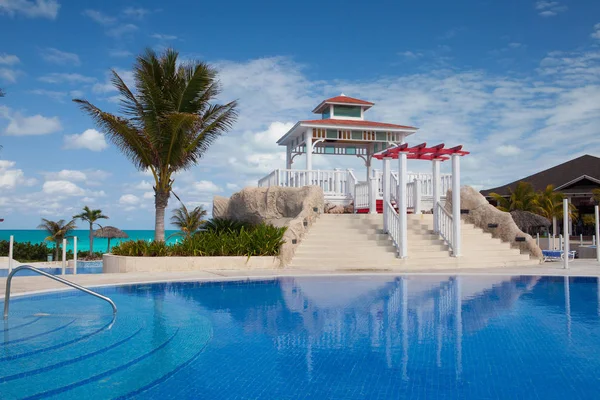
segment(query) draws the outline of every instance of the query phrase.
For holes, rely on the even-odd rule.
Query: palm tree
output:
[[[89,257],[93,256],[93,238],[94,240],[93,231],[93,226],[95,223],[99,226],[101,226],[95,222],[100,219],[109,219],[109,217],[102,214],[102,210],[98,209],[92,210],[88,206],[84,206],[82,213],[73,216],[73,219],[80,219],[89,223]]]
[[[600,188],[597,188],[592,190],[593,200],[598,204],[600,204]]]
[[[0,88],[0,97],[4,97],[5,95],[4,91]]]
[[[142,55],[138,56],[133,67],[134,88],[129,88],[116,72],[112,70],[112,82],[121,97],[121,117],[103,111],[85,100],[74,99],[81,109],[93,118],[97,125],[139,170],[149,170],[154,178],[155,208],[155,241],[164,241],[164,215],[173,186],[173,174],[178,171],[188,169],[197,163],[215,140],[231,128],[237,117],[237,103],[233,101],[223,105],[213,103],[220,90],[216,69],[203,62],[178,62],[178,53],[170,48],[158,55],[150,48]]]
[[[38,229],[45,229],[49,235],[49,236],[45,238],[46,241],[50,241],[55,243],[55,260],[58,260],[59,254],[60,244],[67,235],[69,231],[74,230],[76,226],[75,220],[73,220],[66,222],[62,219],[58,221],[53,221],[42,218],[42,223],[38,227]]]
[[[496,193],[491,193],[490,195],[497,203],[497,208],[503,211],[508,212],[518,210],[532,212],[538,214],[540,209],[537,199],[537,196],[531,184],[526,182],[520,181],[516,186],[514,191],[509,188],[509,197],[504,197]]]
[[[545,189],[538,192],[537,197],[537,201],[539,208],[539,215],[551,220],[556,217],[561,219],[563,210],[563,203],[564,195],[560,192],[556,192],[553,185],[548,185]]]
[[[201,206],[196,206],[190,213],[184,204],[182,203],[180,207],[173,210],[172,215],[170,220],[172,225],[176,226],[181,231],[175,234],[184,237],[190,237],[195,233],[196,233],[201,226],[207,222],[204,218],[207,214],[207,211]]]

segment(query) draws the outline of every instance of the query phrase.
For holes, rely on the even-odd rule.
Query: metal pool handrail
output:
[[[12,272],[8,275],[6,285],[4,308],[4,319],[8,318],[9,305],[11,285],[12,278],[18,271],[27,269],[49,278],[79,290],[108,302],[111,306],[113,310],[113,315],[117,313],[117,308],[114,302],[109,298],[65,279],[52,275],[37,268],[27,265],[22,265],[12,270]]]

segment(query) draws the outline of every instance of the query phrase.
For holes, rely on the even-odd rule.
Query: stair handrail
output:
[[[101,299],[109,303],[113,310],[113,315],[117,313],[117,308],[114,302],[109,298],[84,287],[67,280],[51,274],[29,265],[22,265],[14,269],[9,275],[8,274],[6,285],[4,307],[4,320],[8,318],[11,285],[12,277],[18,272],[25,269],[30,270],[41,275],[69,286]]]
[[[453,235],[454,229],[454,222],[452,216],[439,201],[436,205],[437,209],[438,223],[437,225],[440,235],[448,245],[451,250],[454,251],[454,239]]]
[[[386,213],[388,234],[396,248],[398,255],[400,252],[402,238],[401,235],[401,224],[400,217],[396,210],[393,206],[390,201],[385,201],[384,207],[388,208]]]

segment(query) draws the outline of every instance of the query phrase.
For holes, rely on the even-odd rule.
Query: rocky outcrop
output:
[[[354,212],[354,208],[353,204],[345,205],[336,204],[332,203],[325,203],[324,209],[324,213],[329,214],[353,214]]]
[[[213,200],[213,218],[225,218],[253,223],[267,222],[277,226],[286,226],[287,230],[284,236],[285,243],[281,248],[279,257],[282,266],[287,265],[291,260],[297,247],[307,231],[317,218],[324,210],[324,197],[322,189],[316,186],[307,186],[299,188],[273,187],[264,188],[246,188],[232,195],[229,199],[216,195]]]
[[[521,231],[514,221],[510,213],[501,211],[489,203],[484,196],[470,186],[461,186],[461,210],[469,210],[469,214],[463,214],[462,217],[466,222],[473,224],[481,229],[485,232],[491,233],[493,237],[502,239],[502,241],[511,243],[511,246],[520,249],[522,253],[529,253],[532,258],[536,258],[542,260],[542,252],[533,237]],[[445,208],[451,212],[452,204],[451,190],[449,190],[446,197],[446,201]],[[525,241],[516,241],[516,237],[525,238]]]

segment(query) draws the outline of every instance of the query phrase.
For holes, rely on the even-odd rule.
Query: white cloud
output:
[[[58,179],[62,180],[79,181],[86,181],[87,177],[85,173],[81,171],[77,170],[62,170],[57,173],[57,175]]]
[[[138,19],[143,19],[146,15],[150,13],[150,10],[139,7],[126,7],[122,12],[125,16]]]
[[[119,200],[119,204],[126,206],[132,206],[136,205],[140,203],[140,199],[139,197],[132,194],[126,194],[121,196]]]
[[[137,26],[133,24],[127,23],[128,24],[123,24],[116,26],[113,28],[107,30],[106,33],[107,35],[117,39],[123,37],[121,36],[129,35],[137,31],[138,27]]]
[[[51,73],[38,78],[38,80],[43,82],[56,84],[59,83],[67,83],[71,84],[82,83],[91,83],[97,80],[92,77],[85,76],[77,73]]]
[[[8,82],[13,83],[17,81],[17,77],[22,74],[21,73],[20,71],[7,68],[0,68],[0,79],[1,79]]]
[[[237,184],[233,183],[227,183],[226,186],[227,189],[230,190],[236,190],[240,188],[241,187]]]
[[[186,191],[192,193],[210,193],[221,192],[223,189],[211,181],[206,180],[203,180],[196,182],[189,187],[188,187]]]
[[[13,168],[17,163],[13,161],[4,160],[0,160],[0,189],[13,189],[16,187],[21,185],[26,186],[30,186],[34,185],[37,181],[32,178],[26,178],[23,170],[19,169]]]
[[[24,116],[17,112],[13,112],[9,107],[0,106],[0,118],[8,119],[9,123],[4,132],[7,135],[19,136],[34,135],[41,135],[53,133],[61,130],[62,127],[58,117],[45,117],[41,115]]]
[[[73,90],[69,92],[69,95],[74,98],[80,98],[84,96],[84,92],[80,90]]]
[[[550,1],[540,0],[535,3],[535,7],[541,17],[550,17],[555,16],[560,13],[567,11],[568,7],[560,4],[558,1]]]
[[[148,190],[153,189],[153,185],[151,182],[144,180],[141,181],[141,182],[134,186],[134,189],[143,190]]]
[[[97,23],[103,25],[109,25],[115,23],[117,19],[115,17],[109,16],[97,10],[87,9],[85,10],[84,10],[82,14],[90,18]]]
[[[53,91],[41,89],[37,89],[35,90],[30,91],[30,93],[34,94],[48,97],[59,102],[64,102],[65,99],[67,95],[67,92]]]
[[[54,19],[57,17],[60,5],[56,0],[0,0],[0,14],[7,14],[12,17],[18,14],[31,18],[41,17],[43,18]]]
[[[85,195],[85,190],[78,186],[74,183],[66,180],[54,180],[52,181],[46,181],[43,185],[42,189],[43,193],[52,195],[73,196],[81,196]]]
[[[513,145],[501,145],[495,149],[495,151],[498,155],[505,156],[512,156],[520,154],[522,150],[518,147]]]
[[[402,52],[398,53],[399,55],[404,57],[407,59],[411,59],[413,60],[419,58],[423,56],[423,54],[419,52],[407,51]]]
[[[15,55],[5,54],[7,53],[3,53],[1,54],[0,55],[0,64],[8,65],[12,65],[17,64],[20,62],[19,58]]]
[[[178,37],[174,35],[164,34],[154,33],[156,34],[151,35],[151,37],[162,41],[169,41],[176,40]]]
[[[595,39],[599,39],[600,41],[600,23],[594,25],[594,30],[592,34],[591,33],[591,37]]]
[[[156,194],[152,191],[150,192],[144,192],[143,197],[145,199],[154,199],[155,195]]]
[[[62,51],[55,48],[47,48],[41,51],[41,55],[44,60],[51,63],[61,65],[80,66],[81,62],[79,56],[76,54]]]
[[[107,74],[106,79],[104,82],[94,84],[91,90],[95,93],[106,94],[117,90],[111,81],[112,74]],[[129,88],[134,88],[134,78],[133,71],[116,68],[114,69]],[[118,102],[119,97],[112,96],[116,98],[110,98],[112,102]]]
[[[79,134],[67,135],[64,136],[64,148],[69,149],[87,149],[93,151],[101,151],[107,148],[108,145],[103,134],[94,129],[86,129],[83,133]]]

